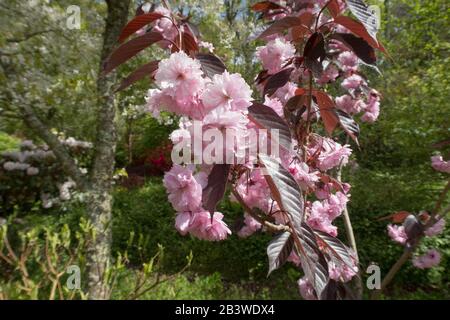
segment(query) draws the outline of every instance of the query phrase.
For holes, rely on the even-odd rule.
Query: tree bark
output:
[[[112,235],[111,225],[112,211],[112,198],[111,189],[115,163],[116,142],[117,138],[115,121],[116,110],[113,87],[116,78],[114,73],[107,76],[102,75],[103,64],[105,60],[111,53],[128,18],[130,0],[107,0],[108,12],[104,33],[99,72],[99,77],[97,81],[98,109],[97,127],[94,159],[90,177],[90,187],[88,193],[88,200],[87,209],[92,228],[92,235],[88,250],[87,260],[88,268],[88,277],[89,299],[108,299],[110,295],[108,280],[105,276],[107,272],[110,262]]]

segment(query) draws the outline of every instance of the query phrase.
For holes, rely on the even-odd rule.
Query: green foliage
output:
[[[0,153],[6,151],[17,150],[19,146],[20,142],[20,140],[6,133],[2,132],[0,132]]]

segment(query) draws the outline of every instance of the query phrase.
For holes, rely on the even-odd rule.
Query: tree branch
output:
[[[421,241],[425,235],[424,232],[418,236],[417,240],[412,246],[405,248],[404,252],[392,267],[382,281],[380,290],[375,291],[373,295],[372,294],[372,299],[378,299],[381,294],[390,283],[396,274],[401,268],[409,259],[417,248]],[[424,228],[424,231],[433,226],[439,219],[444,218],[446,214],[450,212],[450,206],[447,207],[440,212],[440,210],[448,192],[450,191],[450,179],[441,193],[437,202],[434,210],[430,219]]]

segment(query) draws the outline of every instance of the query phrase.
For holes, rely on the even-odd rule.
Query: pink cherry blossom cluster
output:
[[[432,268],[440,263],[440,253],[434,249],[430,249],[426,254],[413,258],[413,265],[421,269]],[[405,228],[406,220],[402,225],[397,225],[389,224],[387,227],[389,236],[393,241],[403,245],[408,245],[409,238]],[[437,221],[429,227],[428,225],[423,232],[424,236],[433,237],[442,234],[445,228],[446,222],[445,217],[436,216],[434,221]],[[432,163],[431,164],[434,169],[446,173],[450,173],[449,168],[450,168],[449,163],[443,160],[442,156],[438,155],[431,158]],[[425,222],[426,224],[428,222],[429,216],[425,211],[418,215],[421,216],[426,217]]]
[[[305,212],[307,224],[314,229],[325,232],[334,237],[338,234],[337,227],[331,223],[342,214],[350,197],[350,185],[336,181],[329,177],[333,170],[347,164],[352,151],[349,145],[343,145],[332,139],[314,134],[309,138],[302,154],[302,145],[296,146],[290,152],[282,155],[282,164],[293,176],[303,192],[309,197],[316,199],[306,202]],[[380,95],[376,90],[368,88],[367,81],[358,73],[362,62],[345,44],[336,40],[332,42],[331,47],[334,59],[323,62],[323,71],[320,77],[314,77],[315,83],[322,87],[342,79],[341,86],[345,90],[345,94],[335,99],[336,107],[350,114],[364,112],[361,121],[373,122],[379,117]],[[290,29],[286,35],[271,35],[266,38],[267,43],[257,48],[256,55],[264,69],[264,77],[277,73],[287,68],[294,68],[289,81],[270,96],[265,96],[265,105],[270,106],[279,116],[284,117],[283,106],[297,94],[297,89],[308,82],[309,72],[294,63],[297,55],[294,30]],[[260,179],[259,168],[250,168],[250,175],[239,180],[238,191],[248,206],[258,208],[274,218],[277,222],[282,219],[277,204],[268,195],[264,179]],[[316,15],[328,1],[299,1],[306,5],[300,10],[293,10],[288,6],[288,13],[270,15],[270,20],[277,20],[290,16],[300,16],[306,12]],[[358,271],[356,259],[353,267],[332,263],[328,265],[330,278],[344,282],[349,281]],[[306,299],[315,299],[314,289],[305,277],[298,281],[301,295]],[[246,217],[244,227],[239,234],[245,236],[260,229],[261,225]],[[293,250],[288,260],[299,265],[299,259]],[[323,13],[318,24],[331,21],[331,17]],[[259,90],[263,91],[265,81],[261,80],[256,84]],[[318,109],[314,104],[312,118],[318,118]],[[342,12],[346,7],[344,1],[337,1]],[[302,116],[305,121],[307,117],[306,111]],[[349,30],[338,30],[343,33]]]
[[[147,101],[148,111],[157,116],[161,110],[172,112],[180,116],[180,129],[176,130],[170,135],[174,144],[182,140],[191,142],[195,134],[192,120],[200,121],[202,130],[213,129],[221,130],[228,129],[233,129],[245,131],[248,124],[247,109],[251,104],[252,96],[252,91],[241,75],[225,72],[216,75],[211,79],[205,76],[199,61],[181,51],[172,54],[160,62],[155,77],[155,82],[158,88],[149,90]],[[168,198],[177,213],[175,225],[179,232],[184,235],[188,233],[200,239],[213,241],[224,240],[231,232],[223,220],[223,214],[216,212],[212,215],[202,207],[202,192],[207,183],[207,175],[211,166],[181,165],[175,163],[171,170],[165,174],[164,183],[168,193]],[[245,143],[239,140],[233,145],[227,144],[223,147],[233,149],[232,155],[237,149],[245,147]],[[203,143],[198,146],[203,149]]]

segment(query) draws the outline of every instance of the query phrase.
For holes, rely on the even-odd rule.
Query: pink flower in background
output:
[[[203,103],[208,110],[212,110],[216,108],[221,108],[222,110],[241,111],[246,110],[251,104],[252,96],[252,91],[240,74],[229,74],[226,70],[223,74],[213,76],[213,82],[209,85],[208,85],[202,96]]]
[[[361,105],[356,103],[358,102],[349,95],[342,95],[344,96],[337,97],[335,100],[337,108],[349,114],[356,113],[360,112],[360,108],[357,108]]]
[[[321,76],[319,80],[318,78],[318,83],[320,84],[324,84],[335,81],[336,79],[339,75],[339,71],[335,65],[331,64],[330,64],[324,71]]]
[[[353,52],[349,51],[344,51],[339,55],[337,59],[338,61],[341,65],[342,69],[346,72],[352,72],[357,71],[358,67],[359,60],[358,58]]]
[[[389,236],[392,240],[401,244],[405,244],[408,239],[404,226],[393,225],[391,224],[387,226]]]
[[[440,218],[435,224],[427,229],[424,233],[425,235],[430,237],[438,235],[442,233],[445,228],[445,226],[446,222],[444,218]]]
[[[265,97],[264,105],[265,105],[271,108],[281,117],[283,117],[283,105],[279,99],[275,97],[276,98],[270,98],[267,94]]]
[[[332,261],[331,260],[328,264],[328,270],[330,278],[334,280],[339,281],[347,282],[351,280],[357,273],[359,269],[355,266],[352,268],[343,263],[338,264]]]
[[[297,89],[297,87],[294,83],[289,81],[287,84],[277,90],[274,95],[274,97],[277,97],[284,105],[290,98],[294,97]]]
[[[281,38],[277,38],[270,41],[264,46],[256,48],[256,56],[261,60],[263,67],[267,70],[269,74],[274,74],[280,71],[287,60],[291,58],[295,53],[295,47],[289,42]]]
[[[308,225],[314,229],[319,230],[325,232],[334,237],[338,236],[337,235],[337,227],[332,225],[332,219],[330,215],[330,208],[329,204],[325,201],[314,201],[311,206],[310,213],[307,219]]]
[[[231,234],[231,231],[228,227],[223,221],[223,213],[215,212],[212,219],[210,213],[206,211],[200,211],[194,213],[189,230],[190,233],[196,237],[203,240],[214,241],[218,241],[226,239],[229,234]]]
[[[438,251],[434,249],[431,249],[423,255],[421,256],[415,257],[412,262],[414,266],[420,269],[426,269],[431,268],[436,266],[440,263],[441,259],[441,255]]]
[[[163,182],[169,194],[168,198],[175,210],[179,212],[192,211],[198,210],[199,206],[201,205],[202,191],[202,187],[198,181],[195,178],[191,169],[175,164],[170,171],[165,174]]]
[[[437,155],[432,157],[431,156],[432,166],[433,168],[438,171],[446,173],[450,173],[450,161],[444,161],[443,157],[441,155]]]
[[[169,18],[171,17],[171,13],[168,9],[163,6],[158,6],[154,11],[155,13],[159,13],[163,15],[168,18],[163,18],[159,19],[153,24],[154,26],[152,30],[160,33],[164,36],[163,37],[169,40],[174,40],[178,34],[178,31]]]
[[[335,167],[341,164],[343,165],[347,164],[349,156],[350,156],[352,151],[348,145],[343,146],[331,139],[327,138],[321,138],[312,148],[308,148],[308,152],[311,157],[317,154],[318,148],[320,151],[317,158],[318,168],[322,171],[326,171]]]
[[[365,113],[361,118],[362,121],[372,123],[376,121],[378,119],[380,111],[380,97],[379,95],[376,91],[372,90],[375,92],[371,92],[367,105],[365,109]]]
[[[311,284],[306,277],[304,277],[299,279],[298,281],[299,291],[301,296],[306,300],[317,300],[313,286]]]
[[[348,90],[352,89],[356,89],[362,85],[363,84],[365,84],[365,82],[363,78],[361,76],[354,74],[344,80],[341,85],[344,88]]]
[[[239,230],[238,235],[240,237],[245,238],[251,235],[260,229],[261,229],[261,224],[249,215],[246,212],[244,219],[244,227],[243,227]]]

